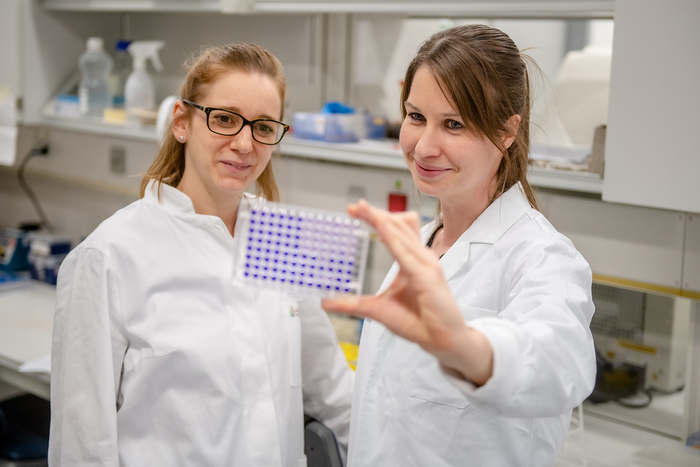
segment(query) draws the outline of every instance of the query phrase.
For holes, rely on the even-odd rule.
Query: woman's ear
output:
[[[515,139],[518,131],[521,120],[521,115],[515,114],[508,119],[506,123],[507,132],[504,136],[503,142],[505,147],[508,148],[511,146]]]
[[[188,137],[188,133],[189,121],[187,117],[187,113],[185,108],[185,104],[181,100],[177,100],[173,105],[172,126],[173,135],[178,142],[183,143],[187,141]]]

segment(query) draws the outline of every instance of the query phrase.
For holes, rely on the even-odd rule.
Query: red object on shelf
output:
[[[407,198],[406,194],[402,193],[389,193],[388,204],[388,212],[401,212],[406,211],[407,203]]]

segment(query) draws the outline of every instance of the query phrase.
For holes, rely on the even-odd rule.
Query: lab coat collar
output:
[[[159,183],[156,179],[151,179],[147,185],[145,190],[144,197],[148,202],[159,204],[167,208],[183,213],[196,214],[191,199],[184,193],[177,188],[164,183]],[[242,203],[248,203],[257,197],[251,193],[243,192]],[[160,200],[158,196],[158,188],[160,185]]]
[[[470,243],[482,243],[493,244],[523,216],[531,207],[523,191],[520,182],[512,187],[490,205],[486,209],[474,222],[467,231]]]
[[[157,181],[153,179],[149,181],[144,194],[144,201],[151,203],[156,204],[170,211],[192,223],[203,227],[209,230],[213,228],[218,234],[223,236],[223,241],[231,241],[231,236],[227,228],[222,219],[215,215],[199,214],[195,212],[192,201],[190,197],[175,187]],[[158,189],[160,186],[160,198],[158,195]],[[242,197],[245,200],[247,196]]]
[[[195,211],[191,200],[187,195],[176,188],[167,184],[158,182],[157,180],[151,179],[148,184],[145,190],[144,199],[149,202],[159,204],[166,208],[183,213],[190,213],[194,215]],[[160,198],[158,195],[158,190],[160,186]]]
[[[469,260],[470,245],[474,243],[493,244],[523,216],[531,207],[519,183],[512,187],[487,207],[485,211],[481,214],[444,255],[441,262],[445,278],[448,282]],[[433,227],[425,230],[428,236],[433,232],[436,224],[432,223]]]

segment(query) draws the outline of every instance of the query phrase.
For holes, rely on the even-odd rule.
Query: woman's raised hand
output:
[[[390,286],[377,296],[363,296],[358,299],[326,299],[321,304],[327,311],[350,314],[375,320],[397,335],[418,344],[439,359],[444,366],[457,371],[477,384],[482,384],[491,376],[492,362],[491,346],[483,335],[466,324],[445,280],[437,256],[421,242],[419,218],[415,212],[391,213],[371,206],[362,199],[356,204],[350,205],[347,210],[352,216],[364,220],[375,229],[399,265],[399,272]]]

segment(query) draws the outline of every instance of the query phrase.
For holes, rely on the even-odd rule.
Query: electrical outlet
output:
[[[33,137],[34,147],[39,147],[50,143],[50,131],[48,128],[39,126],[34,128]]]
[[[109,167],[110,173],[122,175],[126,174],[126,148],[119,146],[110,146],[109,151]]]

